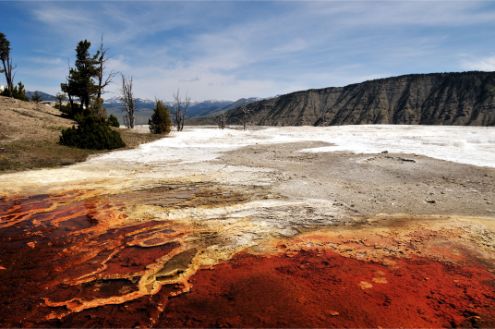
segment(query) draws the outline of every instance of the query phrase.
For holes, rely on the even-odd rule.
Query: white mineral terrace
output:
[[[397,153],[413,153],[450,161],[480,166],[495,167],[495,128],[491,127],[414,126],[386,125],[363,125],[359,126],[307,127],[275,127],[253,130],[246,130],[191,128],[181,133],[174,133],[172,138],[167,138],[141,146],[140,149],[106,154],[91,161],[97,161],[118,160],[145,163],[162,162],[197,162],[215,159],[222,152],[250,145],[259,144],[291,143],[305,141],[318,141],[330,143],[336,145],[304,150],[308,152],[319,152],[348,151],[358,153],[378,153],[385,150]]]
[[[0,175],[0,193],[26,192],[33,188],[52,190],[68,188],[72,184],[84,183],[86,187],[104,187],[111,189],[112,183],[119,182],[118,188],[140,184],[152,184],[164,180],[187,176],[192,179],[197,176],[214,174],[238,183],[249,181],[253,184],[267,184],[263,180],[263,170],[252,168],[226,166],[211,160],[215,159],[225,152],[256,144],[270,144],[315,141],[330,143],[328,146],[302,150],[301,152],[328,152],[345,151],[359,153],[378,153],[384,151],[399,153],[412,153],[449,161],[479,166],[495,167],[495,127],[420,126],[390,125],[360,125],[356,126],[311,127],[272,127],[249,130],[190,127],[181,133],[173,132],[170,136],[131,150],[116,151],[92,158],[83,163],[56,169],[46,169],[17,173]]]

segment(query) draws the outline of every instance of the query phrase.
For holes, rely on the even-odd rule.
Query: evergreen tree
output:
[[[152,116],[148,123],[149,123],[149,128],[151,133],[158,134],[170,134],[172,124],[169,111],[168,109],[162,101],[156,101],[154,111]]]
[[[120,125],[118,120],[117,117],[112,114],[111,113],[108,117],[107,122],[110,126],[118,128]]]
[[[26,94],[25,88],[22,82],[18,82],[18,84],[17,85],[13,87],[12,92],[10,90],[6,89],[0,95],[8,97],[13,97],[20,100],[27,101],[29,100]]]
[[[18,82],[16,86],[13,89],[13,96],[14,98],[26,101],[29,99],[27,98],[25,88],[22,82]]]
[[[119,133],[111,128],[108,124],[95,116],[90,115],[88,116],[82,116],[80,119],[77,127],[74,126],[63,130],[59,140],[60,144],[70,146],[86,149],[112,149],[124,147],[125,143],[123,142]]]
[[[66,83],[61,84],[62,91],[66,93],[68,97],[70,106],[70,111],[61,110],[74,119],[79,125],[63,130],[60,139],[60,144],[81,148],[94,149],[112,149],[125,146],[118,131],[113,130],[109,125],[109,121],[106,118],[106,112],[103,106],[103,101],[100,97],[104,86],[99,82],[99,74],[102,73],[102,67],[98,64],[100,60],[104,60],[104,55],[98,52],[92,57],[89,50],[91,45],[90,41],[84,40],[79,42],[76,48],[76,57],[75,66],[70,69]],[[74,101],[74,97],[79,98],[79,105]]]
[[[79,42],[76,48],[76,56],[75,67],[70,69],[67,83],[61,84],[62,91],[68,94],[72,110],[73,114],[82,113],[88,114],[90,111],[90,102],[94,99],[98,92],[98,88],[93,79],[97,77],[98,71],[95,58],[90,55],[89,51],[91,44],[87,39]],[[79,98],[80,109],[76,109],[75,104],[72,100],[72,95]]]

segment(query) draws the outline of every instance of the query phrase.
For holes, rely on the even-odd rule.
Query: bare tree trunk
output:
[[[218,126],[220,129],[224,129],[226,126],[226,122],[227,122],[225,113],[222,113],[217,119]]]
[[[12,61],[9,56],[6,60],[2,59],[3,71],[5,75],[7,86],[8,92],[9,90],[10,97],[14,97],[13,96],[14,83],[12,75],[13,68]]]
[[[128,128],[134,128],[135,120],[135,100],[133,96],[133,89],[132,91],[133,83],[132,76],[128,79],[121,73],[122,83],[121,96],[121,100],[124,106],[124,110],[126,114],[126,124]]]
[[[249,112],[250,112],[246,106],[243,106],[242,108],[243,116],[243,120],[242,118],[243,124],[243,129],[246,130],[247,122],[247,116]]]
[[[96,58],[98,70],[97,71],[97,99],[101,98],[103,93],[103,89],[110,84],[117,73],[112,70],[105,78],[105,73],[106,63],[108,60],[107,53],[108,49],[104,47],[103,40],[102,36],[100,46],[97,53],[95,57]]]
[[[10,85],[8,76],[7,69],[6,65],[5,60],[2,60],[3,70],[0,70],[3,74],[4,72],[7,85],[7,89],[9,90],[10,96],[11,98],[12,96],[12,92],[10,88]]]
[[[175,115],[175,120],[177,131],[181,131],[181,125],[182,111],[182,107],[180,95],[180,90],[177,90],[176,94],[173,95],[174,100],[175,104],[174,103]]]
[[[190,98],[186,96],[183,100],[180,95],[180,90],[177,90],[176,94],[173,95],[174,101],[175,117],[175,121],[177,129],[177,131],[182,131],[184,127],[185,119],[187,112],[188,109],[190,105]]]
[[[56,98],[58,100],[59,110],[62,110],[62,104],[65,99],[66,99],[65,94],[61,93],[57,93]]]
[[[70,105],[72,115],[74,112],[74,102],[71,94],[69,92],[68,97]]]

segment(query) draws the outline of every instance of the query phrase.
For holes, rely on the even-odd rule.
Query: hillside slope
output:
[[[59,111],[48,105],[31,103],[0,96],[0,171],[17,171],[35,168],[50,167],[65,165],[85,160],[91,154],[104,152],[100,151],[77,149],[58,144],[61,130],[74,124],[71,120],[62,118]],[[133,146],[159,138],[160,136],[139,133],[126,130],[119,130],[127,146]]]
[[[475,125],[490,126],[495,125],[495,72],[465,72],[461,73],[447,73],[415,74],[368,81],[343,87],[335,87],[295,92],[277,97],[252,103],[247,106],[249,113],[250,124],[276,126],[293,125],[316,125],[320,126],[354,124],[418,124],[441,125]],[[241,124],[243,115],[241,107],[228,112],[228,123]]]

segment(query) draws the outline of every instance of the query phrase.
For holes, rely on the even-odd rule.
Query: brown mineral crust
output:
[[[74,313],[59,319],[45,320],[33,319],[29,326],[39,327],[40,326],[69,328],[73,327],[80,328],[121,328],[152,327],[161,316],[170,295],[182,288],[177,285],[165,285],[156,295],[148,295],[122,304],[112,305],[105,305],[95,308],[89,309]]]
[[[180,243],[176,242],[171,242],[154,247],[129,247],[124,249],[113,257],[106,263],[107,269],[100,275],[127,274],[137,273],[145,270],[148,265],[171,252],[171,251],[180,247]]]
[[[73,299],[78,297],[82,300],[90,301],[90,300],[98,298],[108,298],[108,297],[125,295],[138,290],[136,279],[130,278],[128,279],[110,279],[106,280],[102,279],[98,279],[79,285],[60,285],[56,291],[48,291],[46,297],[48,298],[53,302],[59,302]]]
[[[237,190],[231,186],[221,186],[203,182],[190,183],[178,182],[174,183],[170,182],[165,186],[161,186],[129,192],[124,195],[114,195],[110,196],[111,201],[122,202],[131,199],[137,204],[145,204],[171,208],[194,208],[198,207],[209,208],[219,206],[224,206],[237,204],[255,198],[265,195],[263,188],[258,187],[248,190]]]
[[[132,246],[146,247],[150,247],[159,246],[167,243],[172,239],[176,239],[180,238],[183,234],[182,232],[177,232],[169,227],[163,228],[164,227],[159,227],[155,229],[150,229],[143,232],[139,232],[135,234],[130,235],[127,241],[127,245]]]
[[[304,250],[291,255],[261,256],[240,253],[230,261],[218,265],[211,269],[200,270],[190,280],[193,285],[192,291],[170,300],[158,323],[157,327],[378,327],[474,327],[478,326],[493,327],[495,323],[495,275],[482,266],[459,266],[419,257],[404,259],[395,259],[393,267],[373,262],[368,262],[342,256],[327,250]]]
[[[135,270],[127,268],[130,263],[134,263],[139,264],[140,260],[122,259],[125,263],[120,264],[112,258],[125,251],[128,245],[126,242],[131,239],[126,237],[134,232],[148,229],[152,229],[163,224],[158,222],[150,221],[103,231],[97,235],[84,237],[85,232],[77,239],[70,238],[73,240],[72,244],[68,243],[62,251],[64,255],[68,254],[72,255],[72,262],[70,263],[63,258],[58,258],[53,260],[56,265],[55,269],[59,274],[59,278],[76,283],[85,282],[94,278],[106,277],[102,273],[106,271],[110,262],[114,266],[113,275],[118,274],[118,269],[121,269],[122,276],[130,276]],[[149,252],[154,254],[150,259],[155,259],[159,258],[168,252],[168,250],[156,253],[156,249]],[[147,250],[143,250],[142,254],[139,258],[148,254]],[[145,267],[141,266],[140,271]]]
[[[184,272],[189,268],[191,264],[193,259],[197,252],[197,250],[193,248],[182,252],[177,254],[173,257],[156,273],[156,277],[158,281],[165,280],[177,274],[180,274]]]

